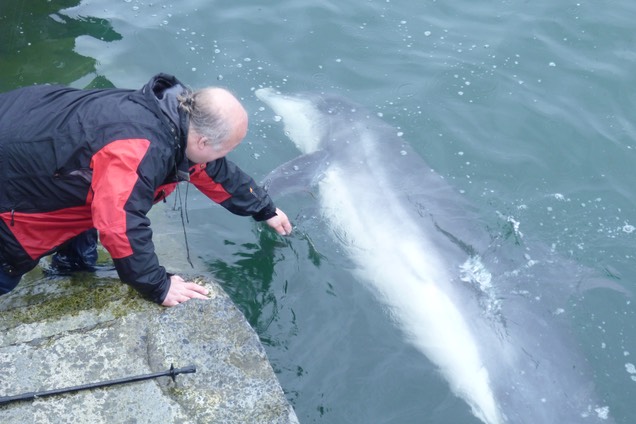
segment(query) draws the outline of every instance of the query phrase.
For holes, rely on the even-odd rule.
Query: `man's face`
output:
[[[186,151],[186,155],[189,160],[195,163],[200,164],[207,163],[226,156],[231,151],[238,146],[247,134],[248,126],[248,118],[247,113],[238,100],[230,93],[223,90],[216,90],[216,100],[221,106],[217,105],[214,109],[209,105],[210,113],[213,111],[224,119],[231,130],[229,137],[221,143],[211,140],[196,131],[190,126],[188,133]]]
[[[186,156],[191,161],[198,164],[203,164],[226,156],[231,151],[239,145],[242,139],[238,137],[234,137],[230,140],[221,144],[214,144],[206,138],[195,133],[188,137],[188,143],[186,149]]]

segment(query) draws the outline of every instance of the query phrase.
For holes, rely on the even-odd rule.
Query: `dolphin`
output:
[[[284,131],[303,155],[276,168],[262,181],[271,195],[280,196],[317,187],[321,214],[354,263],[357,275],[389,310],[391,316],[406,338],[436,366],[454,394],[464,400],[475,417],[487,424],[548,424],[613,423],[609,410],[596,393],[590,364],[577,348],[577,338],[568,319],[568,298],[593,278],[587,270],[571,261],[556,258],[552,249],[527,245],[515,221],[507,218],[499,231],[489,231],[479,212],[443,178],[431,169],[400,135],[377,115],[339,96],[313,93],[282,94],[271,88],[262,88],[255,91],[256,97],[269,106],[284,125]]]

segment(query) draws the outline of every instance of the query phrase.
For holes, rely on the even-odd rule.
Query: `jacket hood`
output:
[[[176,78],[171,75],[161,73],[154,76],[149,81],[141,90],[145,100],[143,104],[159,117],[175,136],[176,161],[177,173],[177,180],[189,180],[189,164],[185,154],[187,140],[189,121],[188,114],[179,108],[177,97],[189,90]]]

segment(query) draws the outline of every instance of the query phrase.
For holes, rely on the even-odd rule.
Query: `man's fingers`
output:
[[[194,283],[189,283],[185,282],[180,284],[181,286],[176,294],[177,294],[176,299],[181,303],[193,298],[203,299],[207,299],[208,290],[204,287],[198,284]]]
[[[207,295],[209,292],[206,288],[199,284],[185,281],[180,277],[175,275],[176,276],[171,276],[170,288],[166,297],[162,303],[163,306],[175,306],[188,300],[193,298],[202,299],[208,299]]]
[[[205,287],[196,283],[185,283],[186,288],[190,291],[202,295],[207,295],[209,292]],[[197,296],[197,298],[202,298],[199,296]]]
[[[292,226],[287,216],[284,212],[277,208],[276,211],[276,216],[272,217],[266,222],[279,234],[285,236],[291,234],[292,230]]]
[[[287,235],[291,234],[292,230],[292,226],[290,222],[288,221],[287,221],[283,223],[283,228],[285,232],[284,236],[285,235]]]

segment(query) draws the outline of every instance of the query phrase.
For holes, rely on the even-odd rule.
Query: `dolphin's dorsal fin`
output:
[[[318,183],[323,176],[323,172],[328,165],[328,154],[325,150],[320,150],[309,154],[300,156],[281,165],[269,173],[263,180],[261,184],[268,192],[272,197],[279,197],[301,191],[307,191]]]

